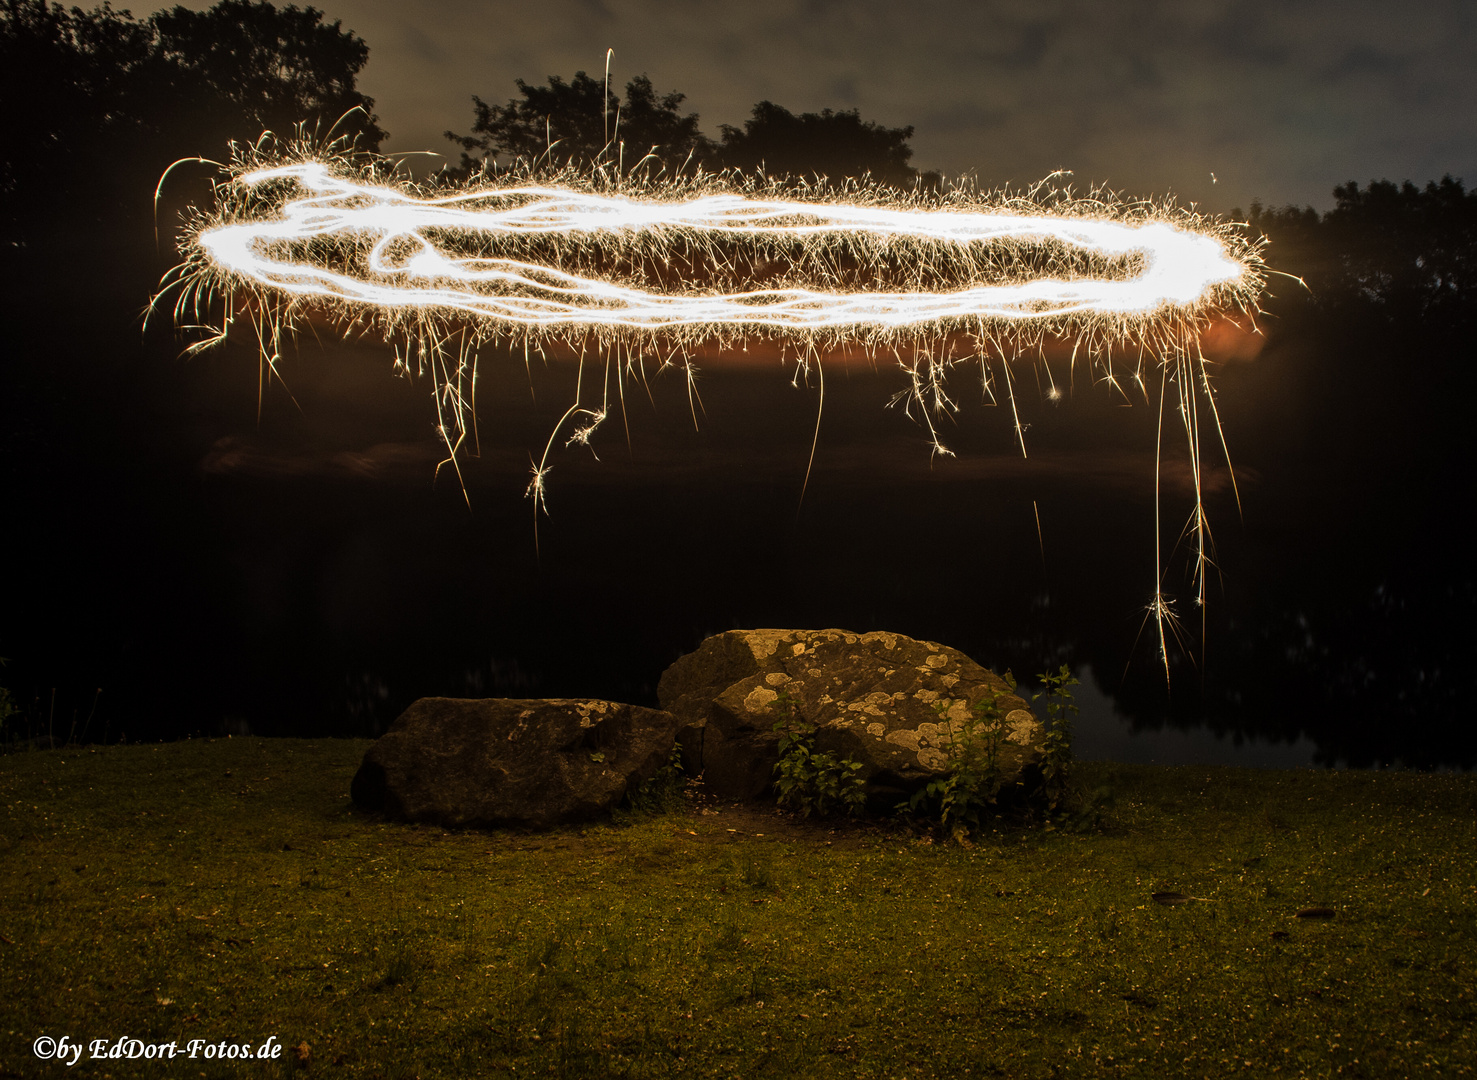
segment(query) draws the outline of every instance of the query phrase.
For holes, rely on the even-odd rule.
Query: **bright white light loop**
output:
[[[251,186],[270,180],[292,180],[312,194],[286,202],[278,219],[224,224],[200,232],[198,242],[217,265],[260,284],[297,295],[393,308],[448,309],[528,327],[616,327],[650,329],[727,325],[800,332],[864,327],[897,328],[956,320],[1028,321],[1076,315],[1143,316],[1163,307],[1192,307],[1217,285],[1238,280],[1246,271],[1216,238],[1159,221],[1133,223],[1117,220],[953,211],[919,211],[716,195],[679,202],[642,201],[545,186],[496,188],[425,200],[393,188],[359,183],[336,174],[322,163],[309,162],[246,173],[238,181]],[[1057,242],[1109,258],[1140,254],[1144,271],[1128,280],[1042,278],[1009,284],[980,285],[947,292],[834,292],[789,287],[717,294],[652,292],[514,259],[449,257],[427,238],[425,229],[500,237],[654,231],[777,239],[829,234],[984,244],[995,242]],[[363,277],[324,266],[280,260],[270,254],[274,245],[333,237],[374,241]],[[417,249],[412,256],[390,259],[390,249],[408,243]]]

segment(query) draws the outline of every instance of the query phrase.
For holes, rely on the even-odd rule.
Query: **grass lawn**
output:
[[[1084,787],[1112,786],[1117,800],[1100,829],[1083,834],[1003,828],[972,849],[924,843],[892,822],[806,824],[762,808],[719,807],[538,834],[452,832],[376,821],[352,808],[346,792],[367,741],[227,739],[8,754],[0,759],[0,1076],[283,1076],[298,1069],[340,1077],[985,1077],[1470,1076],[1477,1067],[1477,776],[1079,765]],[[91,1059],[91,1042],[176,1043],[174,1060]],[[203,1054],[270,1038],[283,1048],[275,1061],[244,1063]],[[33,1056],[41,1035],[84,1044],[75,1069]],[[1152,893],[1200,898],[1164,905]]]

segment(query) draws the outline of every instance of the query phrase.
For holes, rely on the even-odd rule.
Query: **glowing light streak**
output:
[[[216,266],[255,284],[292,295],[390,308],[407,307],[459,312],[524,327],[606,327],[649,330],[730,326],[793,332],[859,327],[900,328],[962,320],[1050,320],[1082,315],[1142,316],[1164,305],[1194,305],[1215,286],[1236,281],[1246,273],[1216,238],[1157,221],[1145,223],[977,212],[903,210],[717,195],[667,203],[525,184],[429,199],[336,175],[322,162],[310,162],[249,172],[238,179],[246,187],[288,179],[311,193],[286,202],[277,218],[226,223],[200,232],[196,242]],[[837,235],[876,241],[923,240],[962,245],[1056,242],[1106,260],[1142,255],[1143,270],[1128,280],[1044,278],[1008,284],[976,284],[945,292],[851,291],[788,287],[717,293],[660,293],[513,258],[459,256],[438,245],[428,232],[495,241],[552,235],[562,238],[643,232],[726,239],[804,239]],[[352,268],[321,266],[284,255],[293,243],[336,238],[373,243]]]

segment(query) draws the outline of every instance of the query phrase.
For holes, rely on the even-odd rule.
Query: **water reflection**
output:
[[[1170,689],[1141,625],[1153,584],[1154,409],[1122,406],[1083,376],[1061,404],[1022,398],[1030,458],[1021,459],[1007,409],[982,407],[959,385],[965,408],[940,431],[957,458],[930,459],[926,434],[884,404],[902,376],[863,368],[829,378],[815,466],[801,503],[818,396],[775,372],[708,372],[695,432],[685,387],[673,379],[631,389],[594,448],[557,452],[535,555],[527,468],[574,391],[570,368],[524,369],[521,356],[485,364],[479,388],[480,456],[464,463],[471,511],[446,473],[431,483],[438,452],[424,393],[389,377],[387,358],[357,345],[310,349],[286,369],[302,412],[270,393],[256,425],[253,359],[230,353],[182,368],[158,342],[107,368],[92,354],[33,371],[57,372],[52,410],[11,429],[6,478],[16,501],[15,566],[0,651],[17,659],[6,678],[34,700],[52,686],[84,703],[103,685],[112,729],[138,738],[235,729],[271,734],[373,734],[422,694],[596,695],[650,705],[661,670],[708,634],[738,626],[882,628],[947,643],[1024,677],[1066,662],[1083,678],[1082,757],[1261,764],[1470,765],[1476,760],[1477,586],[1449,508],[1466,458],[1434,400],[1408,385],[1323,377],[1347,359],[1287,345],[1221,373],[1222,413],[1238,468],[1241,511],[1223,467],[1206,484],[1220,567],[1206,611],[1196,610],[1183,551],[1167,567],[1193,645],[1175,658]],[[1168,543],[1191,508],[1185,455],[1171,442],[1162,474]]]
[[[1079,760],[1168,765],[1216,764],[1252,768],[1294,768],[1315,766],[1318,746],[1304,734],[1288,743],[1254,735],[1215,733],[1203,727],[1184,729],[1170,727],[1150,728],[1135,726],[1133,719],[1119,712],[1112,698],[1101,688],[1089,664],[1077,673],[1082,685],[1073,692],[1080,711],[1075,728],[1074,751]]]

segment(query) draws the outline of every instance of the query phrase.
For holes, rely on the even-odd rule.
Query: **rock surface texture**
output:
[[[947,769],[952,743],[979,704],[993,700],[1000,723],[997,763],[1009,789],[1034,782],[1032,770],[1039,764],[1045,727],[1002,679],[953,648],[892,633],[810,630],[732,630],[706,639],[697,650],[678,659],[662,676],[657,692],[662,708],[678,716],[684,726],[678,736],[689,773],[702,772],[707,791],[723,798],[750,799],[768,792],[779,750],[775,722],[793,717],[816,727],[815,748],[862,762],[870,809],[887,810]]]
[[[414,702],[367,752],[350,788],[355,804],[401,819],[451,827],[546,826],[595,817],[616,807],[628,791],[653,776],[666,762],[674,746],[678,720],[667,712],[601,700],[424,698]]]

